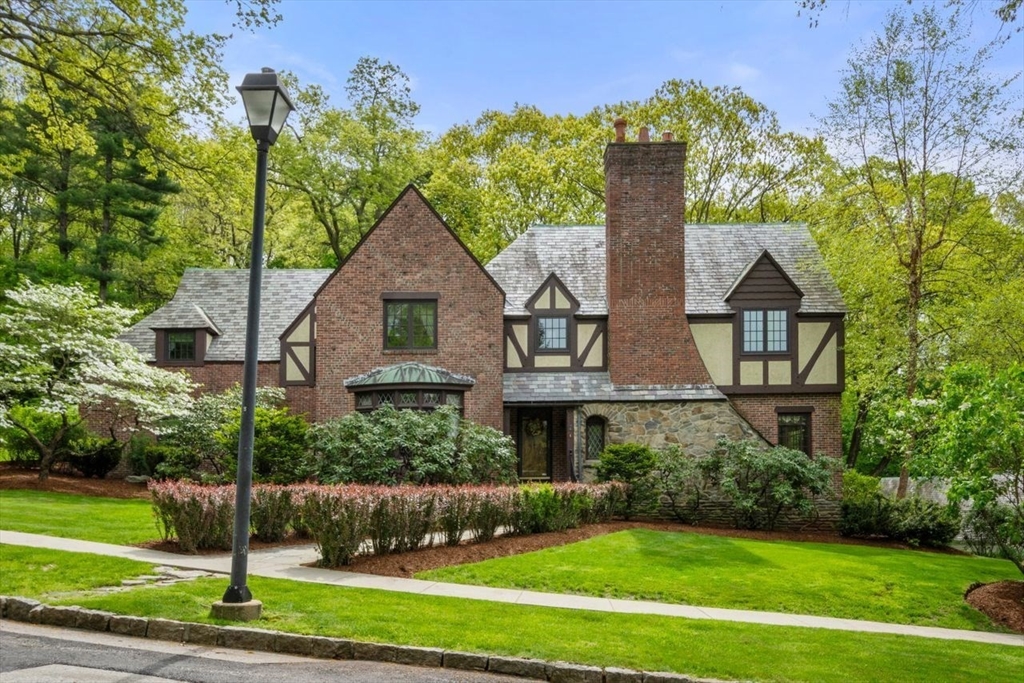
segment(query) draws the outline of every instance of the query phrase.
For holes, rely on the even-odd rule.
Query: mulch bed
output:
[[[630,522],[597,524],[578,529],[519,537],[499,537],[488,543],[467,543],[454,547],[434,547],[396,555],[361,557],[343,570],[404,578],[411,578],[415,573],[437,568],[520,554],[576,542],[608,533],[639,528],[670,532],[690,532],[720,536],[761,540],[797,541],[865,545],[906,550],[907,545],[881,540],[852,539],[825,532],[755,531],[687,526],[672,522]],[[146,484],[131,484],[119,479],[91,479],[54,472],[45,482],[38,479],[38,472],[0,465],[0,489],[24,489],[119,498],[149,498]],[[965,597],[966,601],[998,623],[1016,632],[1024,633],[1024,581],[1003,581],[971,588]],[[292,535],[281,544],[267,544],[254,539],[249,543],[252,550],[288,545],[307,544],[310,540]],[[179,553],[176,541],[154,541],[141,545],[148,548]],[[941,553],[965,554],[955,548],[929,549]],[[201,554],[217,554],[225,551],[201,551]]]
[[[965,599],[971,606],[987,615],[995,622],[1017,633],[1024,633],[1024,581],[1013,581],[1007,580],[993,583],[975,586],[968,590]]]

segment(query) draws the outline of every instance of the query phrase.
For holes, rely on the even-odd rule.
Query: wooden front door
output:
[[[518,440],[517,438],[519,461],[519,476],[523,479],[551,479],[552,431],[552,408],[532,408],[519,410]]]

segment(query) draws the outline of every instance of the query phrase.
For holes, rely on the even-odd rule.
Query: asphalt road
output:
[[[356,661],[330,661],[165,642],[3,621],[0,625],[0,683],[280,683],[284,681],[322,681],[420,683],[522,683],[522,679],[483,673],[465,672]]]

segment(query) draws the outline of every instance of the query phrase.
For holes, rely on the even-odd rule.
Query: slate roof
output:
[[[732,310],[725,300],[726,295],[756,259],[766,249],[804,293],[800,311],[807,313],[838,313],[846,310],[837,287],[828,272],[818,249],[805,224],[799,223],[749,224],[694,224],[686,226],[686,313],[691,314],[731,314]],[[533,226],[485,266],[506,292],[505,314],[526,314],[525,303],[554,271],[579,301],[581,314],[607,314],[605,239],[605,226]]]
[[[248,270],[220,269],[187,269],[171,302],[125,331],[120,338],[135,346],[151,360],[155,360],[155,329],[211,327],[216,335],[207,349],[205,361],[241,361],[244,357],[244,349],[249,275]],[[279,336],[312,299],[314,293],[333,271],[328,269],[264,269],[262,276],[259,348],[258,357],[260,361],[280,361]]]
[[[484,266],[506,293],[505,314],[527,314],[525,305],[553,271],[580,303],[579,314],[607,315],[605,251],[605,227],[583,226],[533,226]]]
[[[555,373],[543,372],[539,373],[504,373],[504,403],[568,403],[620,401],[725,400],[725,396],[713,385],[679,385],[645,386],[613,385],[608,372],[567,372]]]
[[[428,384],[462,386],[473,386],[476,382],[472,377],[451,372],[442,368],[427,365],[413,361],[408,361],[389,366],[378,368],[363,374],[344,380],[343,385],[348,388],[363,386],[374,386],[404,384]]]

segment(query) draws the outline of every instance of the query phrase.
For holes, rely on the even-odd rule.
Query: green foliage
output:
[[[205,549],[230,550],[232,546],[235,490],[233,486],[201,486],[187,482],[151,482],[149,486],[153,508],[166,540],[176,536],[181,553],[193,553]]]
[[[901,541],[913,546],[946,546],[955,538],[960,528],[960,517],[955,507],[951,505],[946,506],[914,496],[898,500],[883,495],[878,478],[862,475],[853,470],[847,470],[843,476],[843,496],[840,519],[837,526],[842,535],[856,537],[881,537]]]
[[[80,423],[77,409],[69,409],[69,421],[75,426],[62,432],[63,422],[60,416],[25,406],[15,406],[10,413],[14,419],[26,426],[27,430],[11,427],[0,427],[0,441],[10,454],[12,460],[22,466],[34,467],[39,465],[41,456],[29,435],[33,434],[43,443],[54,444],[54,463],[66,462],[71,452],[71,443],[84,437],[86,433],[85,427]]]
[[[307,453],[306,444],[307,423],[302,417],[290,415],[287,408],[256,407],[254,415],[254,437],[252,459],[252,469],[253,481],[280,484],[288,484],[306,480],[312,473],[312,467]],[[237,457],[241,424],[241,410],[236,410],[229,414],[227,422],[220,427],[214,436],[222,452],[236,455],[226,460],[228,479],[235,479],[237,472]]]
[[[232,476],[234,463],[237,458],[237,441],[232,451],[223,439],[223,435],[234,422],[234,430],[238,429],[238,408],[241,404],[241,389],[238,384],[231,389],[218,394],[205,394],[196,399],[187,413],[176,419],[161,425],[160,445],[167,448],[163,460],[155,469],[159,477],[175,479],[199,479],[205,477],[214,481],[222,481]],[[273,387],[259,387],[256,391],[256,409],[273,409],[284,401],[284,389]]]
[[[252,490],[250,516],[250,525],[256,538],[263,542],[276,543],[282,541],[285,537],[288,529],[293,523],[299,511],[294,499],[294,492],[287,487],[268,485],[255,485]]]
[[[935,433],[930,442],[933,449],[929,465],[934,473],[948,478],[950,484],[948,496],[953,503],[969,503],[975,511],[973,520],[987,527],[991,540],[1000,545],[1000,552],[1024,572],[1024,440],[1024,365],[1014,364],[994,374],[979,365],[954,366],[948,370],[942,383],[936,405],[931,407],[935,415]]]
[[[623,498],[620,513],[627,520],[635,516],[653,511],[658,502],[657,490],[655,486],[654,470],[657,460],[655,452],[647,446],[635,443],[609,444],[601,454],[597,470],[598,480],[602,482],[620,482],[623,486]]]
[[[341,418],[311,426],[309,440],[317,465],[318,479],[324,483],[350,483],[373,484],[417,483],[423,484],[504,483],[515,481],[515,449],[510,438],[493,429],[462,420],[453,408],[445,407],[433,412],[401,410],[386,406],[368,414],[350,413]]]
[[[700,520],[701,506],[712,494],[717,484],[717,473],[719,462],[716,458],[696,458],[687,456],[679,446],[671,445],[657,451],[654,475],[658,494],[668,502],[673,516],[680,522],[695,524]]]
[[[88,478],[93,477],[103,478],[119,464],[125,447],[115,439],[104,439],[91,435],[72,442],[69,464]]]
[[[1014,521],[1024,515],[1024,511],[1016,510],[1011,506],[997,503],[972,505],[963,516],[962,533],[964,542],[971,551],[978,555],[1008,559],[1019,565],[1024,557],[1024,536],[1020,531],[1020,526]]]
[[[820,456],[813,458],[800,451],[780,446],[766,448],[753,441],[730,441],[722,439],[719,443],[719,472],[720,490],[731,503],[735,524],[740,528],[773,530],[781,514],[786,511],[793,511],[804,516],[813,514],[815,507],[813,497],[831,492],[833,473],[838,465],[833,459]]]

